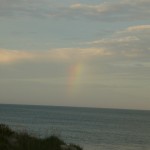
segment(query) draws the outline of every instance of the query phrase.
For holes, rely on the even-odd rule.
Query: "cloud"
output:
[[[131,32],[136,31],[149,30],[150,30],[150,25],[138,25],[140,26],[136,26],[128,27],[126,30],[126,31]]]
[[[84,43],[85,48],[58,48],[50,49],[46,51],[30,51],[14,50],[0,49],[0,63],[10,63],[14,62],[30,60],[31,61],[63,61],[67,62],[86,59],[89,59],[97,57],[119,56],[130,57],[143,57],[147,58],[150,57],[150,37],[149,39],[150,31],[150,25],[138,25],[136,26],[131,26],[118,32],[115,32],[114,34],[107,38],[98,39],[96,40]]]
[[[64,3],[60,2],[54,3],[54,1],[49,0],[43,0],[42,2],[38,0],[31,0],[33,1],[25,0],[16,0],[12,2],[13,1],[7,0],[1,0],[0,3],[0,16],[2,17],[6,17],[15,16],[20,17],[25,16],[29,17],[56,18],[79,19],[83,18],[95,20],[112,21],[129,21],[138,20],[149,19],[150,13],[150,1],[148,0],[134,0],[130,1],[128,0],[124,0],[112,2],[108,2],[102,1],[96,4],[94,3],[81,3],[81,2],[69,4],[64,2]]]
[[[101,57],[104,56],[108,56],[112,55],[112,53],[104,49],[91,47],[92,48],[66,48],[52,49],[48,51],[26,51],[12,50],[0,49],[0,63],[10,63],[15,62],[28,60],[33,61],[70,61],[77,60],[88,59],[97,56]]]
[[[115,53],[113,54],[120,55],[130,57],[149,57],[150,55],[150,37],[149,39],[150,31],[150,25],[140,25],[136,26],[132,26],[115,33],[110,37],[102,39],[94,40],[96,41],[87,42],[88,45],[90,45],[106,49],[106,50],[111,52],[112,51]]]
[[[50,13],[52,8],[54,7],[50,4],[52,3],[51,0],[42,0],[42,2],[39,0],[12,0],[14,1],[10,0],[0,0],[0,17],[31,17],[31,18],[34,17],[46,17],[48,13]]]
[[[90,42],[87,42],[87,44],[93,44],[91,45],[95,44],[93,45],[97,44],[100,45],[98,44],[102,45],[106,45],[107,43],[107,45],[114,44],[118,44],[129,43],[140,40],[136,37],[134,36],[124,36],[126,37],[114,38],[110,38],[98,40]]]
[[[110,2],[102,2],[98,4],[91,4],[81,3],[77,3],[70,5],[69,10],[70,14],[71,12],[75,12],[73,14],[77,16],[75,17],[86,17],[92,19],[100,19],[106,21],[113,21],[115,20],[120,21],[124,21],[128,20],[132,21],[134,20],[145,19],[149,17],[150,13],[149,9],[150,5],[150,1],[146,0],[135,0],[131,1],[127,0],[120,0],[122,1]],[[78,13],[79,12],[81,13]]]
[[[32,53],[23,51],[11,50],[0,49],[0,63],[6,63],[22,60],[29,59],[33,59],[35,57]]]
[[[94,11],[96,13],[107,12],[112,11],[113,7],[112,9],[111,5],[108,5],[107,3],[95,5],[90,5],[86,4],[76,3],[77,4],[72,4],[70,7],[70,9],[75,10],[81,10],[86,11],[92,14],[94,14]]]

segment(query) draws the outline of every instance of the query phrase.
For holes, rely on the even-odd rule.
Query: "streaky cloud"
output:
[[[79,19],[83,18],[92,20],[111,21],[125,21],[142,20],[149,19],[150,13],[149,9],[150,5],[150,1],[148,0],[133,0],[131,1],[127,0],[123,0],[112,2],[107,2],[103,1],[96,3],[98,4],[92,3],[82,3],[79,1],[78,3],[74,2],[74,3],[68,5],[67,3],[62,4],[62,2],[55,3],[52,1],[45,0],[41,2],[42,1],[37,0],[27,1],[21,0],[19,1],[15,0],[13,4],[10,0],[6,1],[2,0],[1,2],[0,0],[0,17],[8,17],[12,16],[19,17],[29,17],[34,18],[32,17],[45,18],[63,18],[72,19],[74,18]]]
[[[128,27],[126,31],[130,32],[135,31],[149,30],[150,30],[150,25],[137,25],[139,26],[134,26]]]
[[[150,32],[150,25],[138,25],[136,26],[130,26],[120,31],[115,32],[114,34],[109,37],[95,40],[90,42],[86,42],[87,45],[90,45],[98,47],[103,48],[111,52],[112,50],[116,56],[119,55],[130,57],[149,57],[150,55],[150,40],[149,36]]]
[[[126,37],[114,38],[106,39],[96,40],[91,42],[87,42],[87,44],[97,45],[96,44],[98,45],[103,44],[101,45],[112,44],[127,43],[131,43],[131,42],[139,40],[136,36],[124,36]]]
[[[36,61],[70,61],[77,60],[88,59],[95,56],[100,56],[100,57],[104,56],[108,56],[112,55],[112,53],[104,49],[91,47],[92,48],[65,48],[53,49],[46,51],[28,51],[12,50],[0,49],[0,63],[9,63],[21,61],[27,60]]]

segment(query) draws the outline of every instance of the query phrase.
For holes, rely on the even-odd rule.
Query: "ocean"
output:
[[[33,134],[38,136],[45,137],[49,135],[54,134],[58,135],[68,143],[73,143],[78,144],[83,147],[84,150],[150,150],[150,111],[142,110],[130,110],[112,109],[90,108],[61,107],[49,106],[42,106],[20,105],[6,105],[0,104],[0,123],[4,123],[9,125],[13,128],[17,130],[27,130]]]

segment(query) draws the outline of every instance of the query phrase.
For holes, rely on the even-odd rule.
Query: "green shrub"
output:
[[[62,150],[61,147],[61,145],[68,145],[65,142],[58,137],[54,135],[51,136],[43,139],[30,135],[28,132],[16,132],[10,129],[7,125],[1,124],[0,125],[0,150]],[[72,144],[71,144],[68,146],[76,148],[78,150],[82,150],[82,148],[80,146]]]
[[[14,134],[14,130],[13,132],[8,126],[4,124],[0,124],[0,136],[4,136],[2,135],[7,136],[12,136],[10,135]]]

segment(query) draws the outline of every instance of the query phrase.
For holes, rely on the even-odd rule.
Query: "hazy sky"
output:
[[[60,0],[0,0],[0,103],[34,104],[51,105],[79,106],[94,107],[128,108],[141,109],[150,109],[150,0]]]

